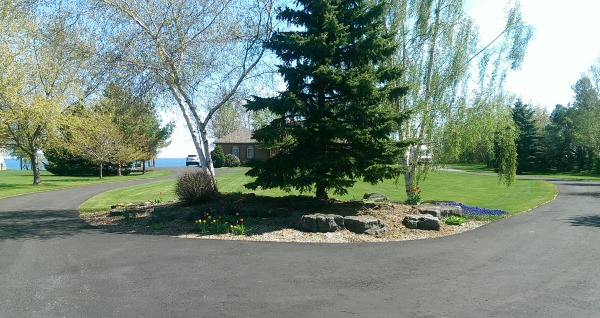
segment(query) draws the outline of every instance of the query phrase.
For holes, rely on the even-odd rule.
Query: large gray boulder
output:
[[[408,215],[403,219],[402,224],[406,227],[410,229],[433,230],[440,231],[440,221],[438,218],[428,214],[422,214],[420,215]]]
[[[347,229],[352,232],[360,234],[367,234],[371,235],[382,234],[386,229],[386,224],[380,220],[372,216],[368,215],[364,215],[362,216],[350,216],[344,217],[344,224]]]
[[[299,222],[299,228],[304,231],[313,232],[320,232],[324,233],[329,232],[333,232],[344,229],[344,219],[341,215],[328,214],[324,214],[319,213],[315,214],[311,214],[302,216]]]
[[[419,212],[421,214],[428,214],[438,218],[445,218],[451,216],[463,216],[462,209],[460,206],[436,205],[430,204],[424,204],[415,207]]]

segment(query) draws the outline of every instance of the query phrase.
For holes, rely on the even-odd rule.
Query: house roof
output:
[[[254,139],[252,139],[252,132],[247,129],[243,128],[235,131],[218,139],[215,143],[216,144],[237,143],[252,143],[254,144],[258,142]]]

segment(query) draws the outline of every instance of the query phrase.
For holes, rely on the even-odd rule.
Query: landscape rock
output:
[[[385,231],[387,227],[385,223],[373,216],[367,215],[363,215],[361,216],[350,216],[344,217],[344,224],[347,229],[352,232],[360,234],[367,234],[372,235],[381,234]]]
[[[319,232],[324,233],[329,232],[333,232],[344,229],[344,219],[342,216],[333,214],[324,214],[319,213],[315,214],[311,214],[302,216],[299,222],[299,228],[304,231],[313,232]]]
[[[123,209],[112,208],[109,213],[109,216],[122,216],[123,214]]]
[[[363,197],[363,200],[372,201],[388,201],[388,198],[383,195],[384,194],[372,193],[365,193]]]
[[[440,231],[440,220],[436,217],[429,214],[422,214],[420,215],[408,215],[403,219],[402,224],[406,227],[410,229],[433,230]]]
[[[111,206],[111,210],[109,212],[109,216],[123,216],[126,218],[135,217],[139,214],[149,214],[154,212],[154,208],[150,202],[144,202],[142,203],[130,203],[123,205],[124,204],[119,204]]]
[[[425,204],[414,207],[422,214],[428,214],[434,216],[438,218],[445,218],[451,216],[463,216],[462,209],[460,206],[437,205],[429,204]]]

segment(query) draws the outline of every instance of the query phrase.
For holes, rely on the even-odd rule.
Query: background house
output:
[[[221,147],[225,154],[232,154],[239,158],[242,163],[252,160],[265,160],[275,155],[276,151],[273,149],[262,149],[258,147],[258,142],[252,138],[252,132],[247,129],[239,129],[215,141],[215,145]]]

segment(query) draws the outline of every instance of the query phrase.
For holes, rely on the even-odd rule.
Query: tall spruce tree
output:
[[[518,137],[516,142],[517,150],[517,173],[528,172],[532,172],[541,169],[538,165],[541,157],[541,152],[539,143],[540,137],[538,133],[534,119],[534,111],[530,106],[523,104],[521,100],[518,100],[513,107],[513,119],[518,130]]]
[[[394,53],[397,47],[393,34],[386,33],[384,27],[385,0],[373,5],[372,1],[352,0],[296,0],[294,8],[286,7],[279,12],[278,18],[292,25],[292,31],[277,31],[266,44],[267,48],[273,50],[283,62],[277,68],[287,83],[287,89],[274,98],[255,97],[245,106],[250,110],[257,111],[267,109],[277,116],[268,125],[255,131],[254,136],[263,146],[279,148],[278,154],[264,162],[258,164],[246,174],[257,178],[246,186],[251,189],[268,188],[296,189],[302,192],[315,191],[317,198],[327,198],[329,189],[338,194],[343,194],[359,179],[372,183],[398,176],[401,171],[394,165],[403,150],[403,144],[393,139],[393,132],[406,117],[391,110],[388,102],[405,94],[406,87],[393,87],[390,83],[401,76],[401,69],[384,64]]]

